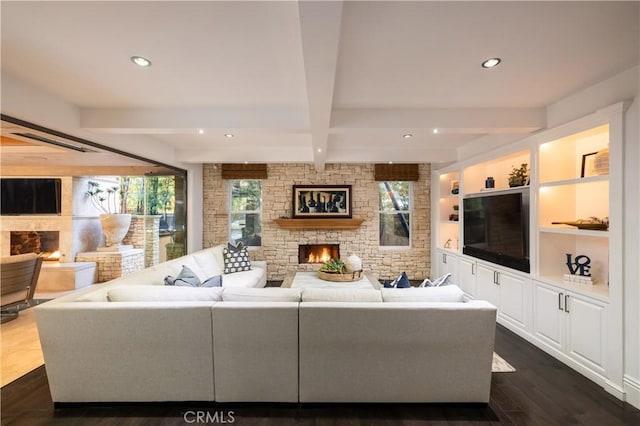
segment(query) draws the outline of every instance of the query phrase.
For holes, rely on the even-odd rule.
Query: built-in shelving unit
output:
[[[590,259],[590,271],[594,285],[584,285],[576,289],[583,293],[606,297],[609,280],[609,230],[587,230],[564,224],[553,224],[553,222],[584,220],[594,217],[608,222],[610,209],[609,172],[609,125],[605,124],[567,135],[539,144],[538,150],[538,174],[539,178],[537,224],[538,236],[538,274],[550,283],[563,286],[567,284],[574,285],[563,280],[563,275],[569,271],[566,262],[567,253],[573,258],[583,255]]]
[[[447,249],[456,252],[458,251],[460,238],[460,220],[462,215],[460,197],[461,190],[460,183],[460,174],[456,171],[440,175],[439,183],[438,200],[438,225],[435,230],[437,241],[437,247]],[[456,211],[454,206],[459,207]]]
[[[591,379],[619,398],[624,398],[622,371],[623,361],[623,231],[623,161],[624,113],[627,103],[621,102],[558,127],[542,131],[509,145],[433,171],[432,182],[440,182],[433,189],[433,239],[432,262],[433,276],[451,273],[453,282],[459,285],[468,297],[487,300],[498,307],[497,321]],[[489,194],[503,194],[525,190],[529,196],[529,232],[530,274],[463,254],[464,228],[463,202],[466,198]],[[530,178],[525,187],[509,188],[508,179],[510,171],[524,163],[529,164]],[[575,226],[553,222],[572,222],[596,217],[607,224],[600,229],[581,229]],[[581,264],[588,256],[592,285],[579,274],[564,279],[576,265],[578,256]],[[459,220],[453,224],[448,217],[454,203],[460,206]],[[445,242],[456,237],[459,245],[446,249]],[[450,188],[453,181],[458,181],[459,194],[451,194]],[[492,176],[494,183],[493,188],[486,188],[485,181]]]

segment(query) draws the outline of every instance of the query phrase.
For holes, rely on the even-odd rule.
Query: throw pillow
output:
[[[222,287],[222,275],[216,275],[205,280],[200,286],[201,287]]]
[[[251,265],[247,249],[242,242],[238,242],[235,246],[231,242],[223,249],[224,267],[224,273],[227,274],[244,271],[247,271],[251,269]]]
[[[412,286],[411,285],[408,279],[406,272],[402,272],[390,285],[390,287],[401,288],[409,288]]]
[[[434,287],[445,286],[450,284],[451,273],[448,273],[432,281],[428,278],[423,281],[419,286],[420,287]]]
[[[191,286],[195,287],[200,285],[201,283],[200,279],[197,276],[189,267],[183,265],[183,266],[180,272],[175,278],[170,275],[164,278],[165,285],[184,286]]]

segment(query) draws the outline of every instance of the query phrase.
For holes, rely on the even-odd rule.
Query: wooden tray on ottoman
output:
[[[349,282],[358,281],[363,278],[363,270],[358,270],[360,271],[356,271],[345,273],[333,273],[321,271],[318,271],[318,277],[323,280],[327,281],[338,282]]]

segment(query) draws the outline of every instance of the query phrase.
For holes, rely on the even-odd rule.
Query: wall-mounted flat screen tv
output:
[[[0,181],[0,214],[5,215],[36,215],[61,214],[61,179],[51,178],[2,178]]]
[[[482,194],[465,198],[463,202],[463,253],[477,258],[525,272],[530,272],[529,249],[529,193],[527,189],[521,192],[501,194]]]

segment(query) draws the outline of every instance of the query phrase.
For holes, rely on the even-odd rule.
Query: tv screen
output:
[[[41,178],[4,178],[0,180],[0,214],[5,215],[28,215],[51,214],[61,214],[61,179]]]
[[[463,199],[463,224],[464,236],[463,253],[481,259],[525,272],[530,272],[528,231],[529,227],[529,213],[528,192],[521,192],[517,193],[482,195]]]

